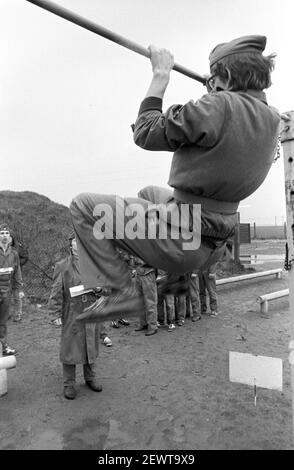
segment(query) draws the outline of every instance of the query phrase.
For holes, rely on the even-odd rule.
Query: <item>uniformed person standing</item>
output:
[[[24,292],[13,289],[12,292],[12,299],[14,308],[13,321],[16,322],[21,322],[23,315],[23,304]],[[23,243],[17,240],[14,234],[11,234],[11,247],[17,252],[19,257],[20,265],[21,270],[28,260],[29,259],[27,250]]]
[[[87,386],[94,391],[99,392],[102,390],[102,386],[96,382],[95,362],[99,351],[100,325],[96,323],[85,323],[77,322],[76,318],[83,310],[89,294],[86,294],[82,297],[77,297],[71,298],[70,292],[70,288],[81,284],[78,254],[74,234],[69,236],[71,253],[68,257],[56,263],[52,288],[50,297],[48,303],[48,311],[55,319],[60,318],[62,326],[61,329],[60,358],[63,368],[64,396],[68,399],[74,399],[77,393],[75,385],[76,369],[76,364],[81,364],[83,368],[84,379]]]
[[[157,292],[156,273],[155,269],[147,265],[144,261],[137,257],[133,257],[133,261],[136,272],[136,279],[138,291],[142,296],[144,301],[144,310],[139,317],[139,324],[135,331],[147,330],[144,336],[150,336],[157,333],[158,325],[157,326],[158,316],[158,312],[157,308],[158,300]]]
[[[200,295],[199,297],[199,271],[197,270],[193,272],[188,274],[188,293],[189,291],[187,298],[187,311],[189,308],[189,312],[192,323],[201,320]]]
[[[216,276],[217,262],[206,269],[207,270],[199,270],[199,284],[200,294],[201,310],[202,314],[207,314],[207,292],[208,294],[208,298],[210,310],[210,316],[214,317],[218,316],[218,303],[216,287]]]
[[[169,293],[164,293],[166,294],[161,293],[161,289],[158,289],[158,326],[165,326],[165,321],[168,327],[168,331],[170,332],[175,330],[175,298],[173,294]],[[162,277],[167,277],[167,273],[163,270],[158,271],[157,281]]]
[[[7,322],[9,318],[10,303],[12,294],[19,297],[23,294],[22,289],[23,285],[19,257],[16,251],[10,246],[11,242],[10,229],[7,224],[4,223],[0,225],[0,342],[2,343],[3,355],[14,355],[17,351],[8,345],[7,340]]]

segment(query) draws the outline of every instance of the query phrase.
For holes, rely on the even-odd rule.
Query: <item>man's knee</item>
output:
[[[79,194],[73,198],[71,202],[69,207],[71,212],[74,211],[81,206],[82,203],[83,205],[87,197],[88,193],[81,193]]]
[[[91,193],[80,193],[72,199],[72,200],[69,207],[71,215],[74,217],[82,214],[83,216],[87,213],[93,213],[93,207],[95,206],[95,202],[93,197]]]
[[[138,197],[147,200],[152,200],[152,195],[154,191],[154,186],[150,185],[141,189],[138,193]]]

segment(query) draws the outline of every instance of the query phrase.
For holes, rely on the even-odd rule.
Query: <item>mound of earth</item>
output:
[[[45,301],[50,290],[52,279],[52,275],[55,262],[63,257],[66,253],[68,249],[67,237],[72,228],[69,209],[62,205],[52,201],[48,198],[37,193],[26,191],[22,192],[6,191],[0,191],[0,222],[6,222],[11,229],[16,240],[22,244],[28,252],[28,261],[23,267],[23,273],[25,293],[30,300]]]

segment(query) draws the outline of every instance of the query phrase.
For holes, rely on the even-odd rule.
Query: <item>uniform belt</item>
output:
[[[77,297],[84,303],[90,301],[94,301],[96,298],[94,294],[92,293],[86,293],[88,294],[83,294],[80,296]]]
[[[221,201],[196,195],[182,190],[174,189],[173,194],[174,198],[183,203],[194,204],[201,204],[201,208],[209,211],[227,214],[232,214],[236,213],[238,208],[239,202],[235,202]]]

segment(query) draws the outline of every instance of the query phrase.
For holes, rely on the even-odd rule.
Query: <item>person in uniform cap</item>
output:
[[[64,396],[68,399],[75,399],[77,392],[75,384],[76,380],[76,364],[82,364],[85,383],[92,390],[96,392],[102,391],[102,386],[96,381],[96,368],[95,364],[99,351],[100,325],[93,323],[85,323],[77,322],[76,318],[83,310],[89,294],[85,294],[81,297],[77,297],[71,298],[70,292],[70,288],[81,284],[78,255],[76,246],[75,235],[72,231],[68,237],[71,252],[69,256],[56,263],[54,271],[52,288],[47,306],[49,314],[52,315],[56,325],[56,320],[60,320],[61,330],[60,355],[60,359],[63,369],[63,374]]]
[[[9,355],[14,355],[17,351],[8,345],[7,338],[7,323],[9,316],[10,305],[12,292],[16,291],[15,295],[19,296],[22,292],[23,283],[22,280],[19,257],[16,251],[11,248],[11,231],[9,227],[5,222],[0,225],[0,341],[2,344],[2,352],[4,356]]]
[[[14,322],[18,322],[22,321],[23,313],[23,299],[25,295],[23,291],[19,291],[15,289],[12,289],[12,293],[11,298],[14,308],[13,319]],[[19,240],[17,238],[15,234],[11,232],[11,248],[16,251],[19,257],[21,272],[23,267],[27,262],[29,258],[28,257],[28,251],[24,244]]]
[[[85,309],[79,320],[102,321],[119,309],[130,314],[144,310],[143,298],[135,291],[127,273],[127,269],[115,253],[115,245],[120,247],[144,260],[148,266],[164,270],[175,276],[205,268],[219,260],[223,256],[227,239],[231,236],[238,221],[237,214],[239,202],[250,196],[262,183],[270,170],[276,152],[280,125],[280,113],[268,105],[264,90],[271,86],[271,73],[274,67],[274,55],[263,55],[267,39],[260,35],[250,35],[217,45],[209,55],[210,75],[207,80],[207,92],[197,100],[191,100],[184,104],[175,104],[163,111],[163,99],[174,63],[173,55],[167,50],[149,46],[152,74],[151,82],[140,106],[138,116],[133,127],[134,142],[143,149],[151,151],[168,151],[173,153],[168,183],[171,189],[149,186],[139,191],[138,198],[121,198],[116,196],[87,193],[80,194],[72,200],[70,207],[80,258],[81,274],[84,285],[89,288],[98,285],[106,286],[111,289],[110,295],[101,297]],[[118,215],[126,228],[130,222],[133,204],[142,208],[143,212],[141,223],[146,229],[145,237],[117,236],[114,221]],[[154,205],[167,210],[157,212],[155,222],[159,227],[164,223],[167,233],[166,237],[147,237],[150,220],[147,216]],[[177,223],[163,217],[168,211],[177,209],[181,216],[187,204],[189,208],[189,224],[183,225],[179,216]],[[111,217],[105,217],[105,237],[93,230],[102,214],[95,209],[106,206],[110,208]],[[188,234],[200,240],[201,231],[201,244],[187,247],[186,243]],[[173,236],[173,228],[178,228],[178,237]],[[195,208],[201,208],[201,219]],[[123,209],[125,218],[120,217]]]

